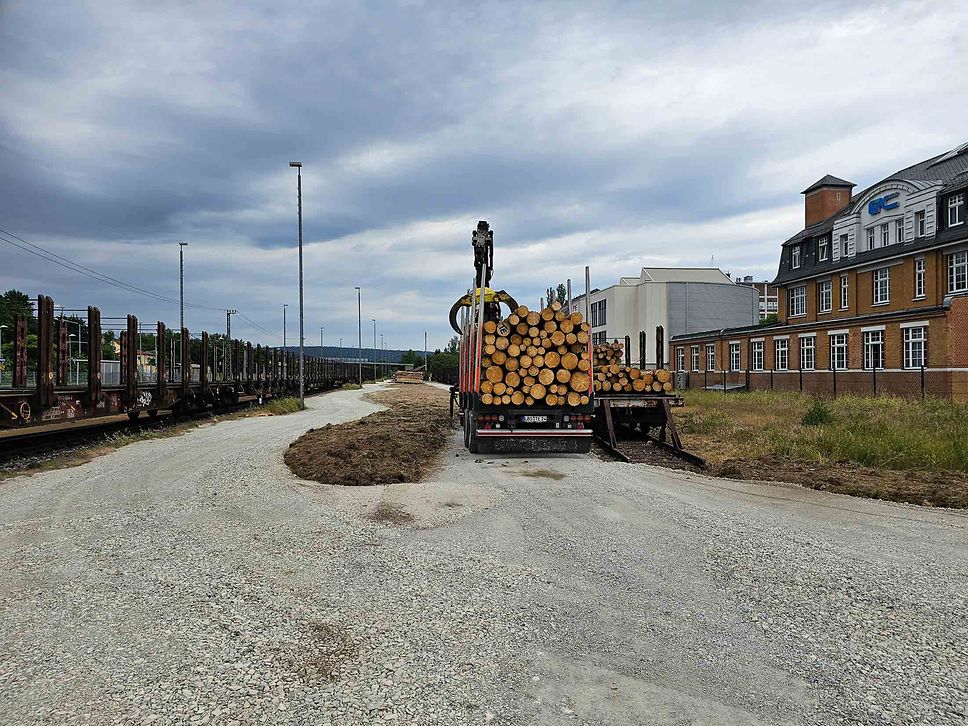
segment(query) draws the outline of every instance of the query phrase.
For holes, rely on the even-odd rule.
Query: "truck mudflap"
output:
[[[588,453],[591,449],[593,433],[590,429],[584,430],[533,430],[519,429],[512,431],[504,429],[477,429],[475,439],[476,453],[486,454],[515,453]]]

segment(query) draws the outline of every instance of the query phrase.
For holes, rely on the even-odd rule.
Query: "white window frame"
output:
[[[740,342],[729,342],[730,371],[741,371],[741,346]]]
[[[914,299],[922,299],[926,297],[926,266],[924,258],[916,258],[914,262]]]
[[[818,311],[822,313],[832,312],[832,280],[827,280],[818,282],[818,292],[819,304]]]
[[[715,344],[711,343],[706,344],[706,371],[716,371],[715,360]]]
[[[791,247],[791,269],[799,269],[801,265],[801,252],[800,245],[798,244]]]
[[[760,340],[750,341],[751,351],[750,349],[751,359],[751,370],[756,371],[763,371],[765,362],[764,342],[761,338]]]
[[[900,244],[904,242],[905,232],[905,225],[903,219],[897,219],[895,222],[895,234],[897,239],[897,243]]]
[[[685,371],[685,348],[682,346],[678,346],[676,349],[677,370],[681,372]]]
[[[884,330],[870,330],[862,332],[863,338],[863,366],[865,370],[884,369],[885,352],[884,345]]]
[[[903,329],[903,367],[906,369],[919,369],[926,364],[927,342],[927,327],[921,326],[912,326]],[[915,351],[917,351],[917,358],[915,358]]]
[[[875,249],[876,239],[876,233],[873,225],[867,229],[867,242],[868,250],[872,250]]]
[[[880,246],[885,247],[890,245],[890,226],[887,222],[880,225]]]
[[[775,353],[774,369],[784,371],[788,370],[789,366],[789,340],[785,338],[774,339]]]
[[[848,257],[849,237],[848,233],[840,235],[841,251],[841,257],[844,258]]]
[[[800,338],[800,349],[799,368],[802,370],[815,370],[816,360],[816,337],[812,336],[805,336]],[[805,362],[805,353],[809,351],[809,362]]]
[[[919,210],[915,212],[915,237],[920,238],[926,236],[926,210]]]
[[[822,262],[829,260],[829,248],[830,246],[828,237],[825,236],[818,239],[818,261]]]
[[[849,279],[847,274],[842,274],[840,277],[840,307],[842,310],[849,308]]]
[[[848,352],[848,333],[843,332],[827,334],[829,338],[830,368],[833,370],[847,370],[849,361]]]
[[[948,256],[948,293],[954,293],[968,291],[968,251],[963,250],[958,252],[953,253]]]
[[[604,331],[592,332],[592,345],[602,345],[607,343],[607,331],[603,330]]]
[[[872,300],[872,305],[882,305],[890,303],[890,267],[885,267],[874,270],[872,274],[872,283],[873,287]]]
[[[806,299],[806,286],[803,285],[789,288],[788,292],[789,310],[789,317],[798,317],[806,315],[807,310]]]
[[[948,227],[958,226],[964,224],[965,220],[965,195],[964,192],[950,196],[947,203],[948,215]]]
[[[699,363],[700,359],[699,354],[699,345],[691,345],[691,372],[700,372]]]

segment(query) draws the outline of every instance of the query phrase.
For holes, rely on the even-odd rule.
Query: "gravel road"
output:
[[[83,466],[0,482],[0,723],[385,724],[764,724],[962,724],[968,722],[968,519],[962,514],[852,499],[798,488],[746,484],[580,456],[483,460],[463,453],[456,435],[439,471],[424,483],[349,490],[295,480],[281,461],[286,445],[309,427],[356,418],[378,409],[352,390],[309,399],[310,410],[282,417],[240,419],[192,430],[180,437],[135,443]],[[414,524],[396,527],[369,517],[381,502],[409,511]]]

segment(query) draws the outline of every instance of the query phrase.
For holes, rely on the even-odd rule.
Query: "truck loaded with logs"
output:
[[[551,302],[535,311],[517,303],[507,292],[490,289],[493,266],[493,232],[486,221],[479,222],[471,237],[475,256],[475,284],[451,308],[450,323],[460,336],[458,385],[452,388],[452,401],[457,403],[464,434],[464,445],[473,453],[553,452],[588,453],[595,434],[610,448],[616,448],[616,418],[649,439],[652,426],[659,425],[664,443],[666,428],[671,426],[674,448],[680,448],[669,410],[672,374],[665,368],[645,369],[623,364],[621,343],[593,346],[588,314],[590,281],[589,268],[585,267],[584,313],[572,307],[571,300]],[[648,425],[643,429],[635,425],[639,417]]]

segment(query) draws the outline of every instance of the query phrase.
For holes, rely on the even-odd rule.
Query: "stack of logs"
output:
[[[654,393],[668,392],[673,389],[671,372],[663,368],[653,370],[627,366],[623,362],[623,344],[617,341],[609,344],[596,345],[594,349],[595,375],[594,390],[605,392],[650,392]]]
[[[591,384],[589,345],[590,328],[579,312],[567,314],[558,301],[538,312],[521,305],[503,321],[485,321],[482,354],[481,402],[487,405],[568,406],[574,407],[588,403]]]

